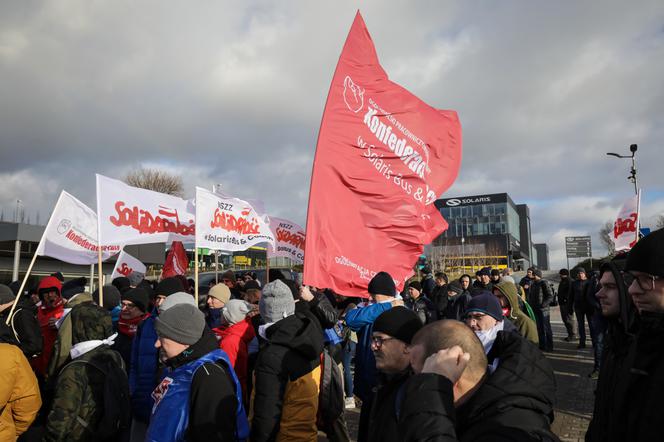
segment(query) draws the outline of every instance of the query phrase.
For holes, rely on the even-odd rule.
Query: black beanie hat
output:
[[[408,283],[408,287],[411,288],[411,287],[419,292],[423,291],[422,290],[422,288],[420,282],[416,281],[412,281]]]
[[[247,281],[244,286],[243,289],[245,292],[249,290],[261,290],[260,286],[257,281],[253,280],[249,280],[251,281]]]
[[[368,292],[373,295],[379,294],[394,297],[396,294],[396,287],[393,279],[387,272],[381,271],[375,275],[369,283],[368,288]]]
[[[575,271],[577,275],[580,273],[582,273],[587,274],[587,273],[584,267],[580,266],[579,266],[575,268]]]
[[[473,296],[469,302],[465,311],[464,315],[473,312],[480,312],[488,315],[499,321],[503,320],[502,308],[501,307],[500,302],[496,296],[487,291],[481,291]]]
[[[569,274],[569,270],[565,268],[561,269],[560,268],[559,275],[564,275],[568,276]]]
[[[484,267],[476,274],[480,276],[484,275],[489,276],[490,276],[491,272],[491,267]]]
[[[390,309],[378,316],[373,325],[373,332],[381,332],[400,340],[407,344],[411,343],[413,337],[423,325],[417,314],[405,307],[401,306],[397,306]]]
[[[119,305],[121,300],[121,296],[119,290],[113,285],[109,284],[103,286],[103,308],[107,310],[112,310]],[[93,292],[92,297],[95,302],[99,299],[99,290],[98,288]]]
[[[458,294],[459,294],[463,292],[463,289],[461,285],[458,281],[451,281],[447,286],[447,291],[452,291]]]
[[[149,295],[144,289],[140,288],[134,288],[129,290],[122,294],[122,300],[130,301],[140,309],[141,311],[146,312],[149,301]]]
[[[126,292],[131,289],[131,285],[129,279],[123,276],[124,277],[118,277],[112,280],[112,285],[114,285],[120,292],[122,294]]]
[[[491,272],[491,276],[500,276],[500,271],[497,269],[492,269]]]
[[[541,278],[542,278],[543,274],[541,269],[534,269],[533,271],[533,275],[537,276]]]
[[[182,286],[182,282],[177,278],[173,277],[169,277],[164,279],[159,282],[154,290],[155,296],[165,296],[167,297],[172,294],[179,292],[184,292],[185,288]]]
[[[627,271],[637,271],[647,273],[654,276],[664,277],[664,228],[653,232],[639,240],[629,253],[625,269]]]

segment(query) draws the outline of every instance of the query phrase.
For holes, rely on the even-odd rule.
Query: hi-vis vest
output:
[[[249,433],[249,425],[243,403],[241,386],[226,353],[222,349],[217,349],[194,361],[172,370],[167,369],[160,383],[152,393],[154,404],[147,433],[146,441],[155,442],[162,442],[171,441],[176,442],[185,441],[186,430],[188,426],[190,389],[194,374],[199,367],[208,362],[212,363],[223,361],[232,377],[235,387],[237,404],[236,417],[236,440],[241,441],[248,439]]]

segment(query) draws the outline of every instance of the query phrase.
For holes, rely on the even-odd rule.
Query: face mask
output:
[[[503,331],[504,321],[499,321],[495,326],[490,329],[486,330],[475,331],[483,346],[486,354],[488,354],[497,336],[498,331]]]

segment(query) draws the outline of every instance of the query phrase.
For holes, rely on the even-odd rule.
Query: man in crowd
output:
[[[628,294],[628,285],[625,281],[622,270],[625,264],[625,258],[618,258],[601,265],[600,271],[600,281],[601,289],[595,294],[601,306],[601,311],[607,321],[608,329],[605,339],[602,357],[601,371],[595,392],[595,400],[594,411],[585,439],[590,442],[609,441],[622,441],[630,439],[625,432],[624,420],[620,414],[622,405],[626,402],[630,393],[626,390],[628,383],[624,381],[630,378],[630,369],[629,350],[633,343],[634,333],[634,324],[636,317],[636,310]]]
[[[432,295],[436,285],[434,279],[431,268],[426,266],[422,269],[423,277],[420,282],[421,286],[421,292],[426,296],[430,298]]]
[[[490,354],[485,356],[483,346],[470,328],[460,322],[444,320],[427,325],[414,336],[410,350],[411,365],[416,373],[405,385],[399,420],[399,437],[404,441],[442,440],[485,441],[558,441],[557,437],[550,431],[555,397],[555,380],[552,368],[539,350],[515,333],[499,331]],[[499,360],[496,370],[491,375],[487,371],[487,357]]]
[[[468,304],[465,314],[465,322],[475,333],[480,340],[484,348],[486,355],[490,352],[499,332],[504,331],[517,332],[515,326],[508,320],[504,319],[499,301],[494,295],[488,292],[480,292],[473,297]],[[489,367],[492,373],[494,371],[498,361],[493,361],[489,360]]]
[[[476,284],[472,284],[475,289],[486,290],[490,292],[492,291],[493,285],[491,281],[491,273],[492,269],[489,267],[483,267],[477,274],[479,278]]]
[[[438,319],[433,304],[422,291],[422,287],[418,281],[411,281],[408,285],[407,291],[408,297],[406,303],[405,302],[406,307],[410,309],[416,313],[423,325]]]
[[[572,282],[571,295],[572,295],[573,307],[576,317],[578,329],[579,343],[578,348],[582,349],[586,347],[586,339],[585,324],[587,319],[590,328],[590,319],[588,315],[589,308],[586,301],[586,296],[588,281],[587,275],[585,269],[582,267],[576,267],[576,279]]]
[[[461,286],[463,291],[470,293],[471,281],[471,276],[467,274],[463,274],[459,279],[459,283]]]
[[[258,308],[265,324],[260,327],[259,332],[266,342],[259,352],[254,372],[255,380],[251,401],[251,441],[293,440],[317,440],[316,418],[318,409],[318,395],[321,376],[320,365],[320,356],[323,350],[323,341],[321,331],[314,318],[304,315],[295,315],[295,304],[291,290],[282,280],[276,280],[265,285]]]
[[[471,297],[470,293],[462,288],[462,285],[453,280],[447,287],[448,300],[445,312],[442,318],[449,319],[453,319],[462,321],[469,301],[470,301]]]
[[[446,274],[442,272],[437,272],[435,275],[435,287],[431,298],[430,299],[433,303],[436,315],[436,318],[442,318],[444,314],[447,304],[447,292],[448,278]]]
[[[222,316],[222,308],[231,300],[231,290],[226,284],[217,284],[210,288],[207,296],[206,321],[207,325],[212,329],[214,329],[222,326],[223,319]],[[237,300],[242,298],[233,298]]]
[[[501,275],[499,270],[497,269],[493,269],[491,270],[490,279],[490,283],[494,286],[499,283],[501,282]]]
[[[375,356],[377,370],[379,379],[370,416],[367,435],[361,435],[360,439],[379,442],[400,441],[398,431],[398,413],[397,406],[400,389],[411,374],[409,352],[409,346],[414,335],[422,326],[422,322],[414,312],[402,306],[397,306],[382,313],[374,323],[372,338],[372,350]]]
[[[248,423],[242,400],[242,388],[225,353],[219,348],[214,335],[207,330],[203,313],[193,304],[177,304],[160,313],[155,322],[158,339],[155,344],[166,367],[161,381],[153,393],[155,403],[147,432],[146,441],[216,441],[243,440],[249,437]]]
[[[564,268],[559,271],[560,281],[558,288],[558,300],[561,317],[567,332],[567,337],[563,339],[568,342],[573,342],[576,338],[574,327],[575,329],[574,318],[574,309],[571,291],[572,287],[568,269]]]
[[[633,279],[629,287],[628,292],[638,312],[639,318],[639,327],[630,350],[633,354],[630,369],[630,378],[623,380],[628,382],[626,389],[629,393],[624,402],[622,411],[615,417],[622,420],[628,440],[642,441],[647,440],[657,440],[661,438],[661,426],[658,421],[661,417],[661,399],[664,394],[664,353],[661,346],[664,341],[664,229],[660,229],[639,240],[629,254],[625,269]]]
[[[539,348],[544,351],[553,351],[553,336],[550,321],[550,304],[553,298],[548,282],[542,278],[542,272],[539,268],[532,271],[532,279],[528,292],[528,296],[527,300],[535,315],[538,335],[539,339]]]
[[[511,321],[515,326],[520,335],[538,346],[539,342],[537,327],[534,321],[524,312],[520,309],[517,287],[513,282],[504,281],[494,286],[493,293],[498,299],[502,310],[503,316]]]
[[[230,289],[231,295],[231,299],[242,299],[242,295],[237,284],[236,279],[235,273],[229,269],[222,274],[222,283],[226,285]]]
[[[131,361],[132,344],[138,329],[139,324],[150,316],[148,312],[149,295],[143,288],[133,288],[124,292],[121,297],[121,311],[118,323],[118,337],[114,345],[114,350],[118,351],[122,357],[127,370],[129,370]]]
[[[62,284],[60,280],[53,276],[49,276],[42,279],[38,286],[38,294],[41,301],[37,314],[37,319],[40,327],[43,340],[43,346],[41,354],[30,361],[38,377],[42,379],[46,376],[48,365],[54,346],[57,336],[57,332],[56,322],[64,315],[64,301],[60,294]]]
[[[384,312],[396,306],[403,306],[403,300],[396,298],[396,288],[393,278],[386,272],[378,272],[369,283],[368,291],[372,299],[372,303],[363,303],[346,313],[346,323],[358,336],[358,342],[356,348],[354,386],[354,393],[362,402],[358,435],[362,436],[368,434],[368,426],[372,400],[372,391],[377,382],[375,357],[371,349],[374,321]],[[364,440],[360,438],[359,442]]]
[[[17,295],[7,286],[0,284],[0,342],[6,343],[18,346],[28,359],[38,355],[42,350],[43,343],[40,328],[36,318],[37,309],[29,297],[25,295],[20,296],[11,319],[7,321],[12,306]]]
[[[519,285],[522,287],[523,291],[527,297],[530,287],[532,280],[533,282],[534,277],[533,273],[534,269],[533,267],[529,267],[527,270],[526,275],[519,281]]]

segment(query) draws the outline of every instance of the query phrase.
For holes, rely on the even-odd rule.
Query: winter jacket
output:
[[[6,310],[0,314],[0,342],[3,342],[16,345],[21,349],[28,360],[41,353],[43,346],[43,340],[40,327],[37,318],[37,308],[33,303],[30,298],[26,296],[22,296],[18,302],[8,326],[6,322],[10,309]]]
[[[448,297],[448,303],[445,311],[444,318],[445,319],[463,320],[464,316],[467,306],[471,299],[471,295],[466,292],[454,296],[453,298]]]
[[[355,356],[354,387],[354,393],[363,401],[367,400],[377,382],[375,360],[371,347],[373,324],[378,316],[393,307],[389,301],[381,303],[360,305],[346,313],[345,323],[354,331],[357,332],[358,340]]]
[[[379,374],[379,383],[373,400],[369,418],[368,431],[365,440],[368,442],[400,442],[398,427],[398,409],[400,408],[404,385],[412,373],[409,368],[407,371],[400,373],[387,375],[383,373]]]
[[[430,273],[425,275],[423,279],[421,281],[422,292],[425,296],[430,297],[431,297],[436,286],[434,276]]]
[[[405,306],[416,313],[423,324],[427,324],[434,321],[438,319],[437,315],[436,310],[433,304],[426,296],[422,294],[416,300],[410,299],[405,303]]]
[[[60,319],[64,313],[64,300],[60,295],[51,307],[47,306],[44,302],[38,307],[37,318],[40,328],[43,340],[43,347],[40,355],[30,361],[33,368],[38,376],[44,377],[46,374],[50,358],[57,336],[57,328],[49,326],[49,322],[52,318],[56,320]],[[41,298],[44,292],[51,288],[55,289],[60,293],[62,284],[56,277],[50,276],[41,280],[38,286],[38,292]]]
[[[572,306],[573,301],[571,291],[572,287],[572,283],[569,277],[564,277],[566,278],[562,278],[558,286],[558,301],[560,305],[567,306]]]
[[[152,398],[152,393],[159,381],[158,376],[158,351],[155,347],[155,343],[158,337],[155,328],[155,320],[157,316],[157,309],[154,309],[153,313],[147,318],[139,324],[131,349],[131,361],[129,367],[129,385],[131,396],[131,405],[133,417],[143,423],[148,424],[154,402]]]
[[[506,318],[510,320],[515,326],[521,336],[534,343],[539,344],[537,328],[535,322],[531,319],[520,309],[518,300],[517,287],[513,283],[505,281],[500,283],[495,286],[505,297],[509,305],[509,312]]]
[[[48,415],[44,438],[44,442],[57,441],[94,441],[96,429],[104,413],[105,373],[94,367],[90,363],[103,367],[110,363],[124,368],[121,356],[107,345],[101,345],[75,359],[64,367],[58,375],[52,406]],[[113,334],[111,318],[105,309],[90,303],[85,303],[74,307],[71,311],[72,336],[71,341],[72,345],[82,342],[105,339]]]
[[[527,296],[527,301],[534,311],[548,311],[550,304],[553,299],[553,294],[550,289],[548,282],[542,279],[532,281]]]
[[[588,312],[589,308],[586,299],[586,295],[588,280],[574,280],[571,285],[571,295],[574,307],[574,311],[582,313]]]
[[[46,379],[48,380],[56,376],[69,359],[69,355],[72,345],[72,328],[70,312],[76,305],[88,304],[92,305],[93,299],[89,293],[79,293],[73,297],[67,302],[65,312],[60,321],[52,353],[48,366]]]
[[[627,286],[624,282],[621,271],[612,261],[602,265],[601,272],[610,271],[616,282],[620,311],[617,317],[607,319],[608,328],[603,345],[601,369],[595,392],[594,412],[585,437],[587,442],[612,441],[622,441],[630,439],[625,432],[624,417],[620,409],[631,393],[627,391],[631,363],[629,350],[634,341],[634,332],[636,317],[636,310],[627,291]]]
[[[480,386],[465,403],[455,409],[452,384],[447,378],[434,374],[421,374],[413,376],[406,384],[399,419],[399,433],[401,441],[556,441],[560,440],[550,431],[556,390],[554,373],[549,363],[539,350],[516,333],[500,331],[488,356],[489,360],[499,357],[499,364],[494,373],[487,376]]]
[[[232,325],[213,330],[221,339],[218,346],[226,353],[241,384],[245,402],[246,402],[248,367],[248,347],[250,343],[256,336],[250,318],[244,318],[246,319]]]
[[[251,441],[317,441],[317,432],[316,419],[318,408],[318,396],[320,385],[320,356],[323,350],[323,340],[318,327],[311,318],[292,315],[271,325],[265,332],[267,342],[258,355],[254,372],[255,379],[251,402]]]
[[[0,441],[15,441],[18,436],[26,431],[34,420],[41,406],[41,399],[37,380],[26,358],[18,347],[7,343],[0,343]]]
[[[436,318],[443,318],[445,313],[446,308],[448,303],[447,284],[441,286],[436,286],[434,289],[430,299],[434,306],[436,313]]]

